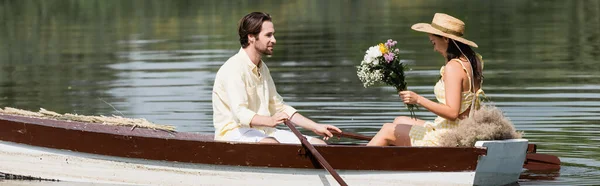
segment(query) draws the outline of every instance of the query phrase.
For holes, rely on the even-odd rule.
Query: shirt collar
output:
[[[250,69],[259,76],[259,69],[262,65],[264,63],[261,59],[261,63],[260,61],[259,66],[255,65],[251,60],[249,56],[245,51],[244,48],[240,48],[238,55],[242,55],[241,56],[242,59],[249,69]]]

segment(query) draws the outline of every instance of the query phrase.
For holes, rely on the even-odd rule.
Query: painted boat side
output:
[[[137,159],[108,156],[31,146],[9,142],[0,142],[0,170],[19,175],[31,175],[36,177],[57,179],[62,181],[141,185],[249,185],[337,185],[336,181],[324,169],[281,168],[201,164]],[[351,185],[396,185],[400,184],[409,185],[472,185],[475,175],[474,171],[455,172],[403,171],[339,170],[341,177]]]

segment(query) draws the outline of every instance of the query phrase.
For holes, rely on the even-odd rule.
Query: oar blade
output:
[[[523,167],[531,171],[556,171],[560,170],[561,166],[561,162],[559,158],[556,156],[547,154],[533,153],[528,153],[526,156],[526,160],[524,163]]]

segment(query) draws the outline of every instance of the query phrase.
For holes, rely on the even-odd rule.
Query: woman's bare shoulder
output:
[[[460,63],[456,61],[452,60],[446,63],[444,71],[444,76],[449,76],[447,75],[453,76],[451,75],[458,76],[459,76],[465,72],[465,71]]]

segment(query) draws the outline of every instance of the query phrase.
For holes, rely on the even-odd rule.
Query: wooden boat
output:
[[[169,132],[149,129],[102,125],[90,123],[62,121],[0,114],[0,172],[64,181],[148,185],[315,185],[338,185],[334,179],[302,145],[284,144],[257,144],[222,142],[214,141],[212,135],[181,132]],[[396,185],[400,183],[418,185],[503,185],[517,182],[524,165],[535,164],[535,160],[525,162],[527,156],[536,152],[530,149],[527,155],[528,141],[524,139],[497,141],[479,141],[475,147],[370,147],[358,145],[314,145],[319,152],[349,185]],[[548,162],[536,162],[541,166]],[[554,168],[561,166],[553,164]]]

